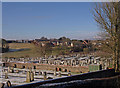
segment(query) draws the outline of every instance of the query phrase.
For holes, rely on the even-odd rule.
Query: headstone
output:
[[[8,67],[8,72],[10,72],[10,67]]]
[[[55,70],[54,72],[54,76],[56,76],[57,75]]]
[[[14,68],[11,68],[9,71],[9,72],[14,73]]]
[[[34,75],[36,75],[36,71],[35,70],[33,71]]]
[[[25,70],[23,68],[22,73],[25,74]]]
[[[32,72],[32,68],[29,68],[29,71]]]
[[[5,72],[5,79],[8,79],[8,72]]]
[[[43,72],[39,71],[39,75],[42,75],[42,73]]]
[[[10,81],[8,79],[7,83],[6,81],[7,87],[11,87],[12,86]]]
[[[47,80],[47,73],[45,72],[43,73],[44,79],[45,80]]]
[[[47,79],[54,79],[52,77],[48,77]]]
[[[16,73],[19,73],[19,70],[17,68]]]
[[[5,83],[4,85],[4,83],[0,83],[0,88],[4,88]]]
[[[16,73],[19,73],[19,70],[16,70]]]
[[[71,76],[71,73],[69,71],[68,76]]]
[[[61,77],[61,72],[60,73],[59,71],[58,76]]]
[[[26,82],[31,82],[31,76],[30,71],[27,71]]]
[[[34,81],[34,74],[35,73],[31,72],[31,81]]]

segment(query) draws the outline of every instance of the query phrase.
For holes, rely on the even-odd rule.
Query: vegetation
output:
[[[29,43],[9,43],[9,49],[14,49],[16,50],[20,49],[24,49],[22,51],[8,52],[3,54],[2,56],[5,57],[33,57],[40,56],[38,52],[37,54],[35,51],[35,46],[33,44]]]
[[[117,70],[115,71],[119,71],[120,67],[119,69],[120,55],[120,2],[105,2],[107,3],[102,3],[96,4],[96,7],[94,9],[94,18],[95,20],[98,24],[104,33],[102,34],[102,38],[103,37],[105,41],[103,43],[104,45],[107,49],[107,51],[111,51],[112,52],[113,62],[113,67]]]
[[[9,47],[5,39],[1,39],[0,42],[0,52],[5,53],[3,52],[8,52],[9,51]]]
[[[62,52],[67,53],[64,51],[67,51],[68,53],[69,49],[70,48],[60,47],[55,46],[57,47],[42,47],[42,48],[39,46],[40,47],[33,45],[35,44],[29,43],[9,43],[10,50],[11,49],[17,49],[15,50],[19,49],[23,49],[23,51],[8,52],[3,54],[2,56],[5,57],[10,57],[8,58],[13,57],[17,57],[15,58],[24,57],[40,57],[46,54],[47,55],[58,55]],[[40,50],[39,51],[40,48],[42,49]],[[42,53],[41,51],[42,50]]]
[[[35,45],[36,53],[38,53],[42,56],[48,55],[52,54],[52,45],[51,47],[49,43],[45,43],[47,44],[43,46],[40,44],[36,46]]]
[[[75,41],[65,37],[62,37],[58,39],[50,40],[46,38],[42,37],[41,39],[37,39],[35,40],[31,43],[9,43],[9,45],[10,51],[13,50],[14,52],[8,52],[3,54],[3,57],[7,57],[5,58],[12,57],[18,58],[21,57],[40,57],[54,55],[67,55],[73,53],[88,53],[89,50],[89,52],[91,51],[90,48],[92,48],[90,43],[88,44],[87,45],[87,46],[83,44],[83,41],[75,40]],[[58,42],[55,42],[56,45],[53,44],[52,41],[54,42],[55,41],[59,41],[59,45]],[[73,45],[75,46],[71,46],[71,43],[75,44]]]

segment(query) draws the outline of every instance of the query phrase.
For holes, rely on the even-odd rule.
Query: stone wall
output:
[[[116,76],[108,78],[97,78],[91,79],[81,80],[77,80],[68,82],[56,83],[44,84],[37,87],[35,88],[120,88],[120,75],[118,76]]]

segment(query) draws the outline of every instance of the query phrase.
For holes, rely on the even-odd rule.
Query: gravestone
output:
[[[45,80],[47,80],[47,73],[45,72],[43,73],[44,79]]]
[[[12,67],[9,71],[10,73],[14,73],[14,68]]]
[[[30,66],[29,71],[32,72],[32,68]]]
[[[69,71],[68,76],[71,76],[71,73]]]
[[[0,83],[0,88],[4,88],[5,83],[4,85],[4,83]]]
[[[39,71],[39,75],[42,75],[42,73],[43,72]]]
[[[11,87],[12,86],[10,81],[8,79],[7,83],[6,81],[7,87]]]
[[[30,71],[27,71],[26,78],[26,82],[31,82],[31,76]]]
[[[8,72],[5,72],[5,79],[8,79]]]
[[[22,70],[22,73],[25,74],[25,70]]]
[[[54,72],[54,76],[56,76],[57,75],[55,70]]]
[[[59,71],[58,76],[61,77],[61,72],[60,73]]]
[[[47,79],[54,79],[52,77],[48,77]]]
[[[36,75],[36,71],[35,70],[33,71],[34,75]]]
[[[35,73],[31,72],[31,81],[34,81],[34,74]]]
[[[17,68],[16,73],[19,73],[19,70]]]
[[[10,67],[8,67],[8,72],[10,72]]]

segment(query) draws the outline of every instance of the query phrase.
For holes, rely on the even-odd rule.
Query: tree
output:
[[[113,50],[112,51],[113,62],[113,66],[117,72],[118,70],[119,72],[120,67],[119,69],[119,64],[120,58],[119,60],[120,54],[120,2],[106,2],[102,3],[97,3],[96,6],[93,11],[94,18],[95,20],[98,24],[102,30],[102,32],[103,30],[106,37],[104,38],[107,39],[108,42],[104,42],[104,43],[108,48],[109,49]],[[111,42],[112,44],[112,45],[110,44]]]
[[[1,48],[0,52],[5,53],[3,52],[8,52],[9,50],[9,48],[8,44],[5,39],[0,39],[0,50]]]
[[[45,45],[43,47],[41,43],[37,44],[39,45],[35,45],[35,49],[37,53],[38,52],[41,56],[44,56],[52,53],[52,45],[49,43],[45,43]]]
[[[64,37],[60,37],[58,40],[65,42],[69,42],[71,40],[68,38]]]
[[[87,54],[89,51],[89,49],[88,48],[84,48],[83,51],[83,52]]]

